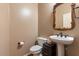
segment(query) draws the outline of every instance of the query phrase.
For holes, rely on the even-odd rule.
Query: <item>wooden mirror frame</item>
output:
[[[53,26],[54,30],[70,30],[74,28],[75,26],[75,20],[74,22],[75,16],[75,8],[74,10],[75,6],[75,3],[71,3],[71,8],[72,8],[71,12],[72,18],[72,23],[71,21],[72,27],[70,28],[62,28],[64,29],[59,28],[55,28],[56,24],[55,23],[55,18],[56,8],[61,5],[65,3],[56,3],[56,4],[53,9]]]

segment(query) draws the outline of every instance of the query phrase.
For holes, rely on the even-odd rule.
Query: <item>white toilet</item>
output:
[[[33,55],[41,55],[41,51],[43,46],[43,42],[44,43],[49,39],[42,37],[38,37],[37,39],[38,45],[35,45],[30,48],[30,53],[31,51]]]

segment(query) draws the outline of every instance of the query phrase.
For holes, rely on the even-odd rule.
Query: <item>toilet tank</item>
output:
[[[49,39],[42,37],[38,37],[37,40],[38,41],[38,45],[43,46],[43,42],[44,43]]]

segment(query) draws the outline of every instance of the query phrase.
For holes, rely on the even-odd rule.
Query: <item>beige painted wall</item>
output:
[[[29,48],[33,45],[34,45],[36,38],[38,34],[38,4],[29,4],[31,3],[27,4],[19,4],[21,3],[17,4],[9,4],[7,3],[8,4],[4,3],[1,4],[0,2],[0,56],[3,55],[3,56],[6,55],[23,55],[28,52],[29,52]],[[29,16],[23,16],[21,13],[21,11],[23,8],[28,10],[29,9],[31,13],[30,14]],[[24,46],[20,49],[17,49],[17,43],[21,41],[24,41],[25,42]]]
[[[39,18],[38,23],[38,30],[39,34],[37,35],[41,36],[44,35],[42,36],[47,36],[51,34],[53,34],[53,30],[51,29],[53,29],[51,25],[52,23],[51,17],[52,15],[51,16],[52,12],[52,8],[54,4],[45,4],[39,3],[38,6],[38,20]],[[51,24],[50,25],[50,23],[51,23]]]
[[[9,51],[10,46],[10,42],[9,44],[10,38],[9,40],[10,34],[10,25],[9,12],[9,4],[4,3],[6,4],[3,3],[2,5],[0,2],[0,56],[3,55],[11,55],[9,53],[10,49]]]
[[[10,37],[10,46],[11,50],[10,48],[10,54],[13,55],[23,55],[28,52],[29,52],[29,48],[33,45],[34,45],[36,38],[38,34],[38,4],[29,4],[31,3],[27,4],[22,4],[18,3],[20,4],[10,4],[10,14],[11,18],[10,16],[11,22],[10,30],[11,28],[10,32],[11,36]],[[29,16],[23,16],[21,13],[20,15],[21,9],[24,9],[22,8],[29,9],[31,11],[31,15]],[[20,41],[24,41],[25,42],[24,46],[20,49],[17,49],[17,43]]]
[[[61,31],[54,30],[52,26],[53,24],[53,18],[52,20],[53,16],[51,16],[53,9],[54,4],[45,4],[39,3],[41,4],[38,4],[39,9],[38,10],[38,16],[39,14],[38,19],[38,23],[39,21],[38,26],[39,24],[38,29],[39,36],[45,35],[46,36],[50,36],[48,35],[55,34],[61,32]],[[63,34],[67,34],[71,36],[74,36],[75,38],[74,42],[70,45],[69,44],[67,48],[68,48],[66,51],[67,56],[68,55],[72,55],[70,56],[74,55],[74,56],[78,55],[79,57],[79,19],[75,19],[75,24],[76,22],[75,26],[76,25],[74,29],[72,30],[63,31],[62,30]]]

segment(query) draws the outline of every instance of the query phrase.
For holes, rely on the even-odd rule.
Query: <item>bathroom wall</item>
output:
[[[39,34],[37,35],[42,36],[47,36],[51,34],[53,34],[53,30],[51,29],[53,29],[51,25],[52,24],[51,16],[52,12],[52,7],[54,6],[51,6],[55,4],[48,4],[42,3],[44,4],[40,3],[38,5],[38,30]],[[50,23],[51,21],[51,24]]]
[[[24,4],[18,3],[16,4],[15,2],[14,4],[10,4],[10,14],[11,18],[10,16],[11,21],[10,26],[11,24],[10,29],[11,29],[10,32],[11,36],[10,37],[10,55],[23,55],[29,52],[29,48],[33,45],[34,45],[36,38],[38,35],[38,4],[34,4],[28,3],[30,4],[26,3],[28,4],[22,3]],[[17,47],[18,44],[16,43],[23,41],[25,42],[23,43],[25,43],[23,47],[19,49]]]
[[[52,24],[53,26],[53,18],[52,13],[54,4],[49,3],[51,4],[46,3],[42,4],[43,3],[38,4],[39,9],[38,10],[38,26],[39,24],[38,29],[39,36],[45,35],[46,36],[52,35],[60,32],[63,32],[63,34],[67,34],[71,36],[75,37],[75,38],[74,42],[70,45],[68,45],[66,51],[66,55],[70,55],[70,56],[74,55],[75,56],[79,56],[79,19],[75,19],[75,25],[76,25],[74,29],[65,31],[62,31],[54,30]],[[79,5],[78,3],[77,5]]]
[[[10,39],[9,36],[10,38],[10,25],[9,12],[9,4],[4,3],[0,3],[0,56],[5,55],[3,56],[10,55],[9,52],[10,54],[10,49],[9,51],[10,45],[10,41],[9,43]]]

